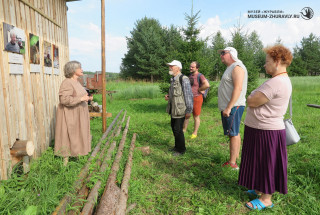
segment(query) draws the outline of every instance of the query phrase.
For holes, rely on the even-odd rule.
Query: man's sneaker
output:
[[[190,139],[194,139],[197,138],[197,135],[192,134],[190,137]]]
[[[237,163],[233,164],[228,161],[226,162],[221,166],[224,167],[231,167],[233,171],[234,170],[239,170],[239,168],[237,164],[235,164]]]

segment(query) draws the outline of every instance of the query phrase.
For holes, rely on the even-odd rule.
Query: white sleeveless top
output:
[[[244,70],[245,74],[242,86],[242,90],[238,99],[234,105],[235,106],[245,106],[246,102],[246,98],[245,98],[247,90],[247,86],[248,78],[247,70],[243,63],[240,61],[236,61],[228,67],[227,68],[222,76],[218,90],[218,107],[221,111],[225,110],[227,106],[231,99],[234,86],[232,78],[232,72],[236,66],[239,66]]]

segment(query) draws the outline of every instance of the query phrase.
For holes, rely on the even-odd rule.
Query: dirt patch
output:
[[[149,161],[145,160],[144,160],[141,162],[141,166],[150,166],[151,165]]]
[[[146,146],[142,147],[137,147],[136,149],[140,151],[141,151],[144,156],[148,155],[152,152],[151,151],[149,146]]]

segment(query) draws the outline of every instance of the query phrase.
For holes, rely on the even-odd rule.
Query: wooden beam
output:
[[[102,116],[103,132],[105,132],[107,127],[106,122],[107,115],[105,114],[107,113],[106,110],[106,68],[105,49],[105,0],[101,0],[101,43],[102,47],[101,51],[102,57],[102,114],[103,112]]]
[[[24,0],[18,0],[22,2],[23,2],[23,3],[31,8],[37,12],[50,21],[56,25],[61,28],[61,26],[55,21],[45,14],[40,10],[38,9],[28,2],[27,2]]]
[[[102,117],[102,113],[96,112],[91,112],[89,113],[90,117]],[[106,113],[106,117],[110,118],[111,116],[112,118],[112,113]]]

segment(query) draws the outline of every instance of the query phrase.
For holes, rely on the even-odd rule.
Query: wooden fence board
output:
[[[4,69],[2,63],[3,62],[0,62],[0,74],[2,75],[0,78],[0,118],[2,119],[0,123],[0,178],[7,179],[7,164],[9,160],[9,153],[8,134],[8,126],[7,115],[8,115],[6,106],[6,94],[7,94],[4,81]],[[2,50],[4,49],[3,45],[3,41],[0,36],[0,50]],[[3,59],[2,52],[0,51],[0,61]],[[0,5],[2,8],[2,1],[0,0]],[[2,26],[0,26],[0,32],[2,32]],[[0,11],[1,13],[1,8]]]
[[[3,0],[0,0],[0,21],[3,21],[4,19],[4,15],[3,4]]]
[[[17,75],[9,74],[8,52],[4,51],[3,45],[4,41],[2,27],[2,22],[0,29],[0,115],[3,119],[0,124],[0,179],[6,179],[11,172],[11,157],[7,155],[17,138],[32,140],[35,146],[35,150],[34,157],[37,157],[48,148],[50,142],[54,137],[56,108],[59,101],[58,92],[61,83],[64,78],[62,67],[69,59],[66,5],[65,0],[0,0],[0,21],[17,27],[24,30],[26,38],[25,44],[26,52],[23,56],[23,75]],[[44,74],[43,55],[43,44],[44,40],[59,47],[59,75],[49,74]],[[29,55],[29,33],[39,36],[40,48],[40,61],[41,73],[32,73],[30,70]]]

